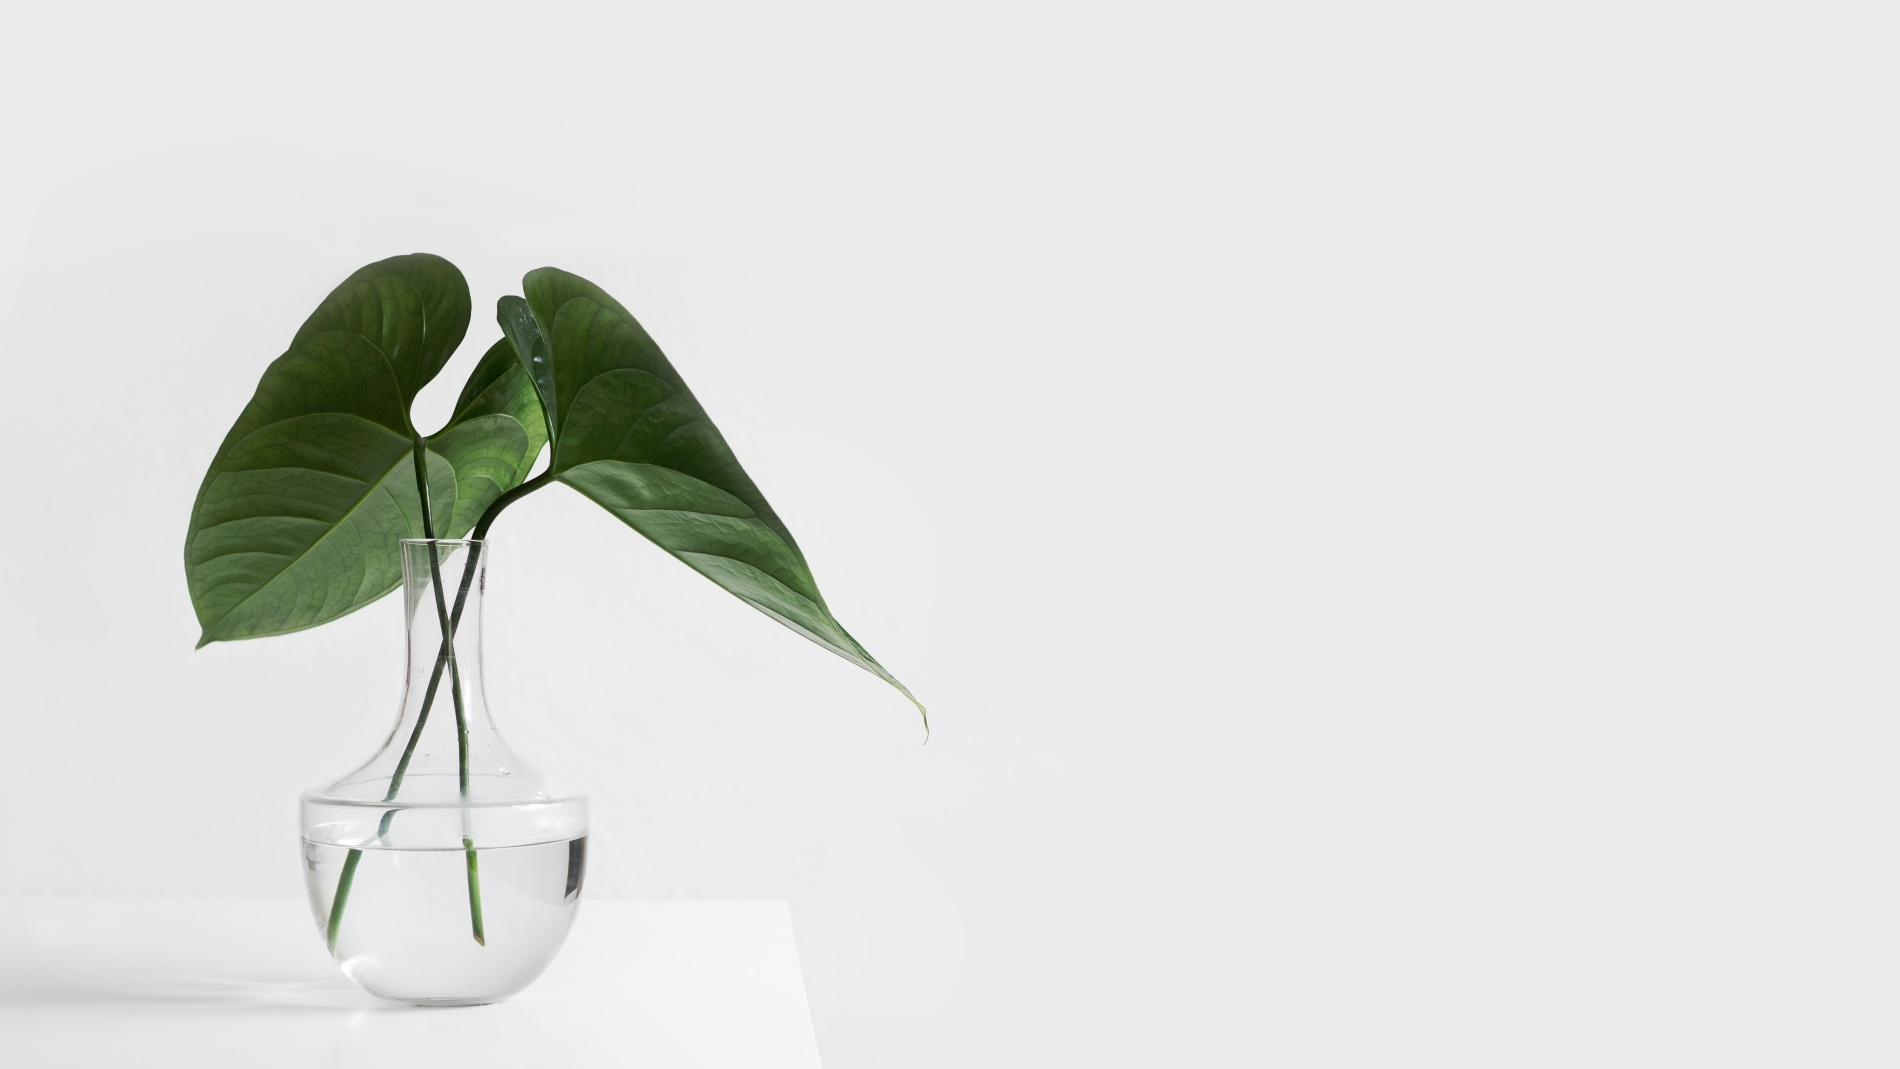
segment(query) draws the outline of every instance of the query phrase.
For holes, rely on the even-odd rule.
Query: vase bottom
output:
[[[498,1002],[519,992],[543,972],[564,941],[576,911],[584,871],[585,837],[571,840],[467,850],[461,847],[413,849],[376,847],[352,851],[335,844],[305,840],[305,869],[319,934],[335,933],[333,956],[342,972],[371,995],[415,1006],[467,1006]],[[466,810],[401,810],[394,829],[418,835],[444,814],[456,826],[473,819]],[[473,905],[479,872],[480,912]],[[492,810],[478,815],[491,823],[498,819]]]

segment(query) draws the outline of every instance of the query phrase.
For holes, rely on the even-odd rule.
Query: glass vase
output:
[[[319,931],[343,973],[372,995],[416,1005],[473,1005],[506,999],[534,981],[557,953],[573,920],[584,875],[588,814],[585,793],[542,773],[514,754],[495,730],[483,691],[481,624],[488,542],[408,539],[402,542],[408,655],[407,682],[398,722],[380,749],[361,768],[301,796],[306,884]]]

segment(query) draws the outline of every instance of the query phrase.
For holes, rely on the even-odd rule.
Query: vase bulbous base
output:
[[[518,993],[542,973],[563,945],[577,910],[584,875],[585,838],[475,851],[480,893],[480,939],[470,910],[467,851],[460,849],[359,849],[345,912],[336,928],[333,956],[341,970],[362,989],[378,997],[414,1005],[457,1006],[497,1002]],[[352,852],[341,846],[305,841],[307,885],[319,933],[327,934],[334,909],[334,891]]]
[[[493,726],[483,691],[480,625],[486,543],[415,540],[403,542],[409,654],[408,683],[398,722],[381,749],[365,764],[337,781],[303,794],[303,856],[306,884],[317,928],[340,969],[357,985],[377,997],[419,1006],[466,1006],[497,1002],[522,990],[545,970],[568,935],[584,881],[588,820],[585,794],[534,769],[506,746]]]

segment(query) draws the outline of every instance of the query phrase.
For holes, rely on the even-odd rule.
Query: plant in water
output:
[[[468,727],[454,642],[489,528],[507,505],[557,481],[581,493],[702,575],[786,626],[912,695],[833,618],[797,545],[671,363],[627,309],[584,278],[549,267],[525,275],[522,294],[498,302],[500,337],[480,357],[445,427],[425,436],[411,422],[413,398],[446,365],[466,334],[472,305],[461,271],[439,256],[415,254],[379,261],[353,273],[323,301],[269,368],[211,462],[193,509],[184,555],[188,584],[202,632],[199,644],[285,634],[327,623],[383,597],[402,583],[402,539],[471,539],[452,603],[445,598],[438,547],[428,547],[435,614],[442,636],[416,721],[382,800],[394,803],[444,679],[456,719],[461,798],[469,799]],[[325,928],[333,952],[362,851],[353,848],[343,863]],[[472,939],[485,945],[477,842],[463,836]],[[398,809],[384,811],[376,835],[387,836]],[[528,479],[545,448],[547,468]]]

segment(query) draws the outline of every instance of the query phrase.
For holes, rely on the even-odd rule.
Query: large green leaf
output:
[[[680,560],[757,609],[822,646],[885,679],[916,704],[916,699],[833,618],[793,537],[739,463],[726,441],[657,345],[624,307],[586,279],[547,267],[525,276],[524,290],[533,321],[525,321],[504,303],[500,314],[518,349],[537,353],[544,344],[551,366],[551,403],[547,404],[554,445],[549,471]]]
[[[408,412],[416,392],[440,370],[466,332],[470,299],[461,273],[441,258],[421,254],[388,259],[359,270],[329,295],[261,379],[256,393],[218,449],[194,506],[185,549],[187,580],[202,630],[200,643],[283,634],[331,621],[392,591],[401,580],[400,539],[425,535],[413,457],[417,437]],[[439,537],[459,537],[493,498],[520,482],[546,438],[531,383],[504,341],[479,363],[448,427],[427,441],[430,526]]]

